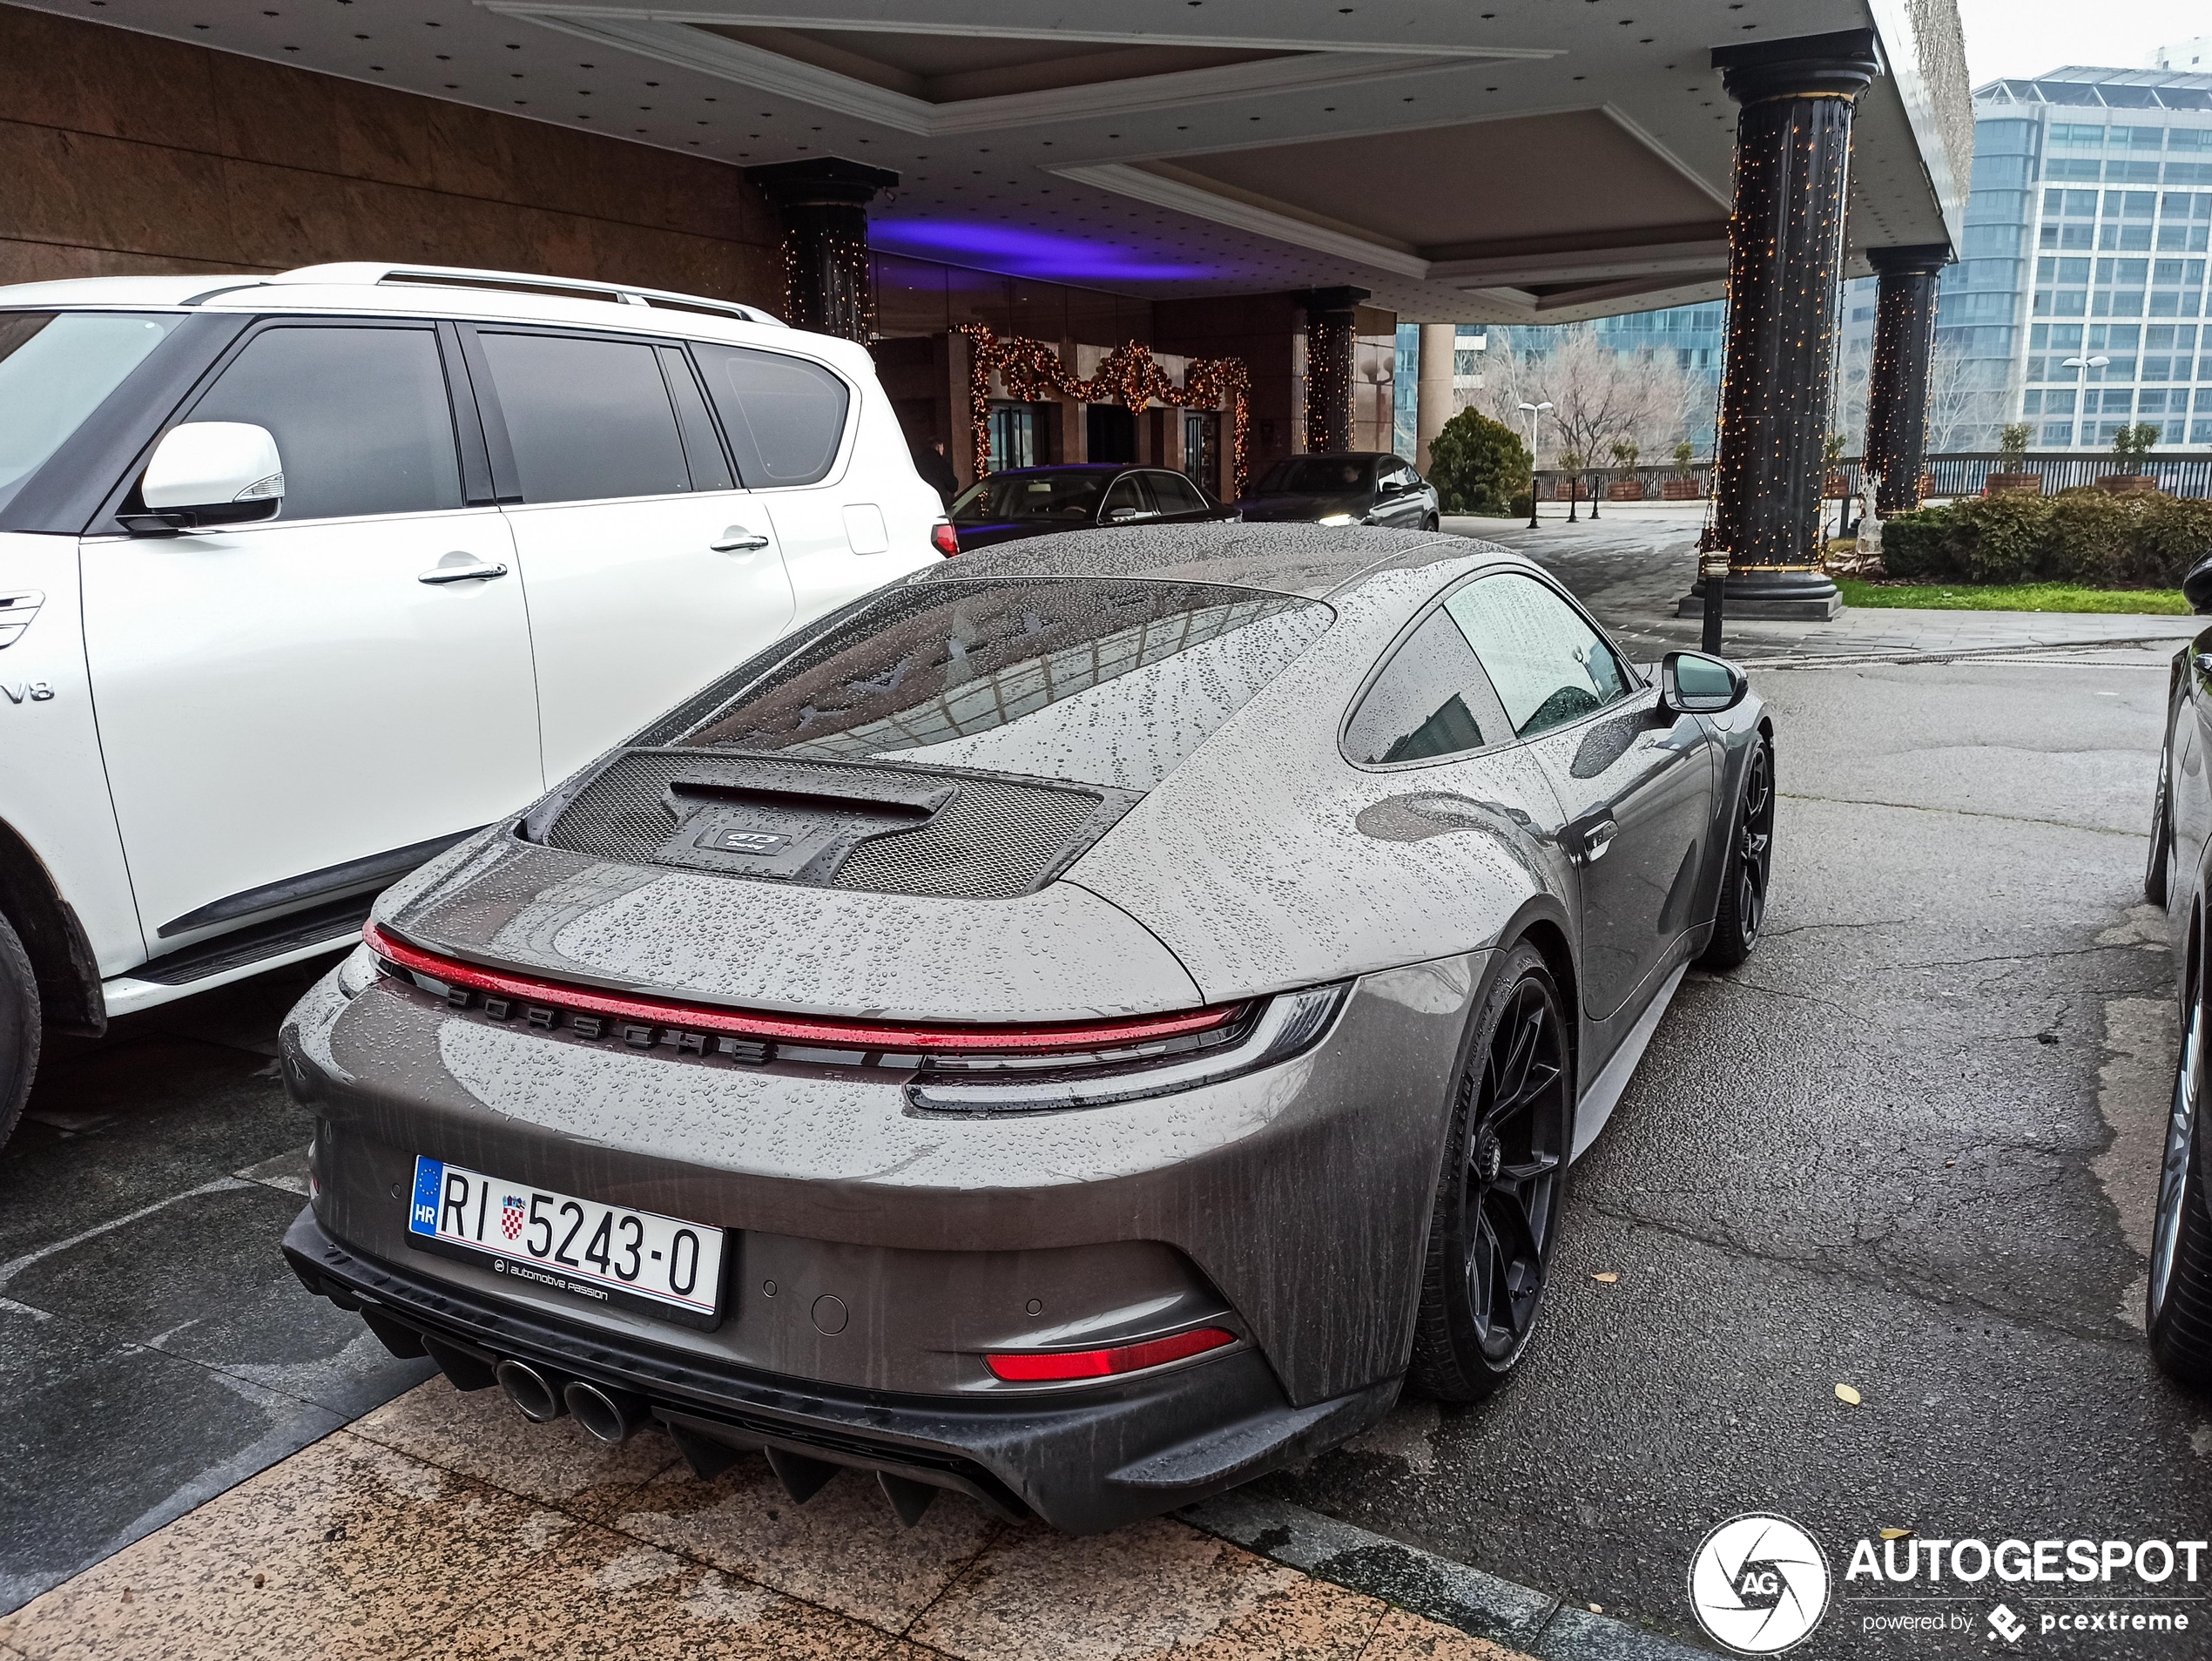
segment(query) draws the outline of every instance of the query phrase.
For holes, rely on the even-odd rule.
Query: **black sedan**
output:
[[[1440,528],[1440,503],[1436,490],[1404,460],[1388,453],[1351,452],[1294,456],[1276,463],[1238,503],[1242,516],[1246,521],[1297,521],[1333,525],[1365,524],[1433,531]]]
[[[1052,533],[1142,523],[1190,523],[1237,517],[1236,510],[1220,504],[1184,475],[1162,468],[1113,463],[1077,463],[996,471],[976,482],[954,500],[949,513],[962,551]]]
[[[2182,647],[2174,658],[2148,862],[2145,897],[2167,908],[2179,984],[2182,1043],[2161,1160],[2148,1280],[2147,1328],[2152,1354],[2168,1374],[2201,1388],[2212,1388],[2212,1158],[2201,1130],[2208,1091],[2207,1013],[2212,1013],[2212,988],[2206,983],[2207,944],[2212,942],[2207,901],[2212,898],[2212,775],[2205,763],[2212,744],[2212,630]],[[2212,558],[2199,563],[2184,578],[2184,591],[2197,614],[2212,613]]]

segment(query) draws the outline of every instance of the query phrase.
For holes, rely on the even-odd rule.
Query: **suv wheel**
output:
[[[18,937],[4,916],[0,916],[0,1144],[12,1134],[29,1094],[40,1050],[41,1008],[34,972]]]

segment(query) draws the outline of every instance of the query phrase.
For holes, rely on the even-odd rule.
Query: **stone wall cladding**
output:
[[[0,5],[0,284],[111,274],[277,270],[332,260],[385,260],[520,270],[686,291],[780,309],[779,226],[738,169],[696,158],[94,24]]]

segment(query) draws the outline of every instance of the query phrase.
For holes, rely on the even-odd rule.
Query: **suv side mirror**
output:
[[[263,427],[251,423],[210,422],[186,423],[170,429],[157,444],[141,479],[139,494],[147,511],[123,517],[131,530],[155,534],[268,519],[279,512],[286,490],[282,465],[273,436]]]
[[[2207,557],[2192,566],[2182,579],[2182,589],[2194,613],[2202,615],[2212,614],[2212,557]]]
[[[1743,700],[1749,692],[1749,679],[1737,665],[1703,654],[1676,652],[1667,654],[1661,665],[1661,707],[1669,714],[1716,714],[1730,710]]]

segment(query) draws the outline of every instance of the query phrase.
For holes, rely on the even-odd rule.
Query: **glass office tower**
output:
[[[2035,79],[1997,81],[1976,91],[1976,155],[1961,260],[1943,276],[1937,351],[1973,407],[1951,449],[1995,449],[1997,427],[2015,418],[2030,425],[2035,449],[2106,448],[2121,425],[2146,422],[2161,429],[2161,448],[2212,447],[2212,340],[2206,336],[2208,238],[2212,236],[2212,74],[2067,68]],[[2066,360],[2106,357],[2099,368]]]

